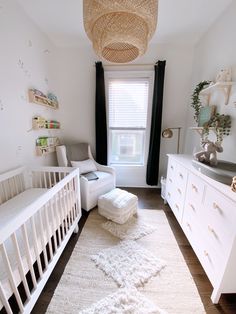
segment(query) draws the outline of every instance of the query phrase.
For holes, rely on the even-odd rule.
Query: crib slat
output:
[[[14,179],[15,187],[17,196],[19,193],[19,189],[17,181],[17,177],[12,178]]]
[[[42,176],[41,172],[38,173],[39,177],[39,185],[41,189],[43,187],[42,180]]]
[[[50,209],[52,220],[51,218],[52,222],[51,221],[52,225],[52,229],[53,231],[52,235],[54,244],[55,252],[56,254],[57,250],[57,246],[58,248],[56,238],[56,234],[55,230],[56,232],[55,216],[53,210],[53,202],[54,201],[50,200],[49,205],[49,211]],[[55,201],[55,196],[54,199]]]
[[[60,191],[61,193],[60,198],[62,202],[62,206],[64,214],[65,228],[65,232],[67,235],[68,228],[69,230],[67,219],[67,214],[66,209],[65,198],[64,189],[61,189]]]
[[[13,187],[14,189],[13,183],[12,185],[13,181],[12,178],[10,178],[5,182],[7,182],[9,194],[8,195],[9,198],[13,198],[14,196]]]
[[[53,257],[53,253],[51,241],[50,226],[49,222],[48,209],[47,211],[48,204],[45,204],[44,209],[45,213],[46,227],[47,239],[49,246],[49,253],[50,259],[51,261]]]
[[[26,294],[28,299],[30,299],[31,298],[29,289],[24,272],[24,269],[22,259],[20,253],[20,252],[18,243],[15,232],[14,234],[13,232],[12,236],[12,240],[15,247],[16,254],[18,265],[20,276],[23,283]]]
[[[40,230],[41,236],[40,234],[41,243],[43,250],[43,254],[45,263],[45,267],[47,270],[48,266],[48,259],[46,249],[46,244],[47,244],[45,240],[44,233],[43,223],[42,218],[42,213],[40,209],[39,211],[39,222]]]
[[[62,238],[63,240],[65,236],[64,225],[64,218],[62,205],[60,191],[57,194],[57,204],[60,218],[60,222],[62,233]]]
[[[24,181],[23,174],[21,174],[19,175],[20,187],[20,192],[23,192],[25,189]]]
[[[11,267],[7,254],[6,249],[4,244],[1,244],[0,247],[2,254],[3,260],[5,264],[7,270],[9,282],[10,282],[11,288],[14,294],[17,301],[17,303],[21,312],[23,312],[24,308],[20,295],[18,291],[17,287]]]
[[[3,182],[2,187],[3,189],[4,201],[5,203],[8,199],[8,196],[5,184],[5,182]]]
[[[10,306],[7,298],[2,287],[1,282],[0,283],[0,298],[2,303],[6,310],[7,314],[13,314],[13,313]]]
[[[51,173],[52,172],[48,172],[49,186],[50,189],[52,186]]]
[[[38,246],[37,235],[36,233],[35,220],[33,215],[30,220],[31,220],[32,231],[33,237],[33,241],[34,249],[36,257],[37,264],[39,272],[40,279],[42,278],[43,274],[42,267],[40,259],[40,254]]]
[[[35,274],[33,267],[33,261],[30,250],[29,242],[28,238],[27,229],[25,224],[23,224],[22,227],[22,231],[25,244],[26,252],[27,259],[28,265],[32,279],[34,287],[35,289],[37,286],[37,282]]]
[[[47,185],[46,174],[47,173],[43,172],[43,178],[44,184],[44,188],[47,188]]]
[[[68,182],[67,187],[68,203],[70,215],[71,223],[72,225],[74,220],[73,203],[72,196],[71,192],[73,192],[70,189],[70,182]]]
[[[69,197],[70,207],[71,214],[72,224],[75,218],[74,207],[72,193],[71,185],[71,181],[67,184],[68,188]]]
[[[57,173],[53,172],[53,178],[54,184],[55,186],[57,182],[56,179],[56,174]]]
[[[55,211],[57,223],[58,229],[57,228],[58,232],[58,236],[59,246],[60,248],[61,242],[61,232],[60,227],[62,219],[61,221],[60,216],[60,214],[58,206],[58,195],[56,195],[55,198]]]
[[[76,220],[77,214],[77,204],[76,191],[76,187],[74,181],[74,177],[71,181],[71,188],[70,186],[72,196],[73,204],[75,218]]]
[[[68,231],[69,229],[71,224],[70,217],[70,208],[68,202],[68,192],[66,188],[66,186],[65,186],[63,195],[65,207],[67,220],[68,226]]]

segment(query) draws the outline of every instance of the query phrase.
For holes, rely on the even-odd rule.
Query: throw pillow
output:
[[[91,159],[86,159],[88,160],[80,161],[71,161],[72,167],[74,167],[79,168],[80,172],[80,174],[88,173],[89,172],[96,171],[97,169],[95,164],[93,160]]]

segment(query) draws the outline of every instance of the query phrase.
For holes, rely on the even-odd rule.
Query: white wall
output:
[[[236,8],[236,3],[234,0],[232,3],[219,19],[215,22],[205,35],[201,39],[198,43],[195,49],[195,55],[193,65],[193,84],[192,89],[194,89],[197,83],[203,80],[214,80],[217,73],[222,69],[230,67],[232,70],[232,76],[234,81],[236,81],[236,57],[235,53],[236,49],[235,33],[236,25],[236,20],[235,16]],[[225,138],[223,142],[224,152],[218,156],[221,159],[236,162],[236,147],[235,143],[236,135],[236,107],[232,104],[236,99],[236,85],[233,87],[229,105],[225,106],[223,94],[217,91],[212,95],[211,104],[217,105],[217,108],[219,112],[232,115],[232,128],[231,135]],[[188,130],[186,138],[185,148],[185,152],[192,154],[195,146],[198,146],[199,140],[200,139],[199,135],[194,133],[194,131]],[[193,110],[188,106],[188,126],[194,125],[193,116]],[[210,137],[215,140],[214,136]]]
[[[93,52],[92,47],[82,46],[79,48],[58,48],[54,61],[55,70],[58,74],[54,81],[58,87],[58,96],[61,102],[60,115],[60,119],[62,123],[62,138],[65,143],[89,142],[93,150],[95,146],[95,68],[95,62],[97,59]]]
[[[44,157],[36,157],[35,152],[35,141],[38,136],[50,134],[55,135],[61,131],[29,131],[32,126],[32,117],[36,115],[40,115],[50,119],[57,119],[58,112],[48,108],[34,104],[28,103],[28,88],[33,87],[41,90],[45,93],[49,91],[57,93],[54,82],[53,62],[55,49],[48,39],[32,22],[27,16],[19,5],[14,0],[0,1],[0,40],[1,44],[0,61],[0,173],[23,164],[30,164],[49,165],[55,163],[55,153]]]

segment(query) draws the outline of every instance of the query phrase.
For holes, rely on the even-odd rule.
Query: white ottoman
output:
[[[103,195],[98,198],[98,213],[103,216],[110,220],[111,220],[119,224],[123,224],[124,223],[132,216],[137,212],[137,208],[138,200],[137,196],[134,195],[126,191],[122,190],[118,188],[116,188],[111,191]]]

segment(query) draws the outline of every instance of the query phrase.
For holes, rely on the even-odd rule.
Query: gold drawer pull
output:
[[[223,214],[223,212],[219,205],[215,202],[213,202],[213,208],[218,210],[220,214]]]
[[[173,182],[171,178],[169,178],[169,182],[172,183]]]
[[[181,191],[178,187],[177,191],[178,191],[181,196],[182,192]]]
[[[209,257],[209,253],[205,250],[204,251],[204,255],[208,257]]]
[[[208,229],[217,239],[218,237],[214,229],[208,225]]]
[[[187,222],[186,224],[189,229],[191,230],[192,229],[190,224]]]
[[[182,180],[183,178],[183,174],[181,173],[179,173],[179,176]]]
[[[174,170],[174,166],[173,168],[172,164],[170,168],[173,170]]]
[[[189,205],[193,211],[196,211],[194,205],[190,203]]]
[[[178,211],[179,209],[179,208],[178,204],[175,204],[175,206],[177,209]]]
[[[197,187],[193,184],[192,183],[192,188],[195,192],[199,192],[198,191]]]

